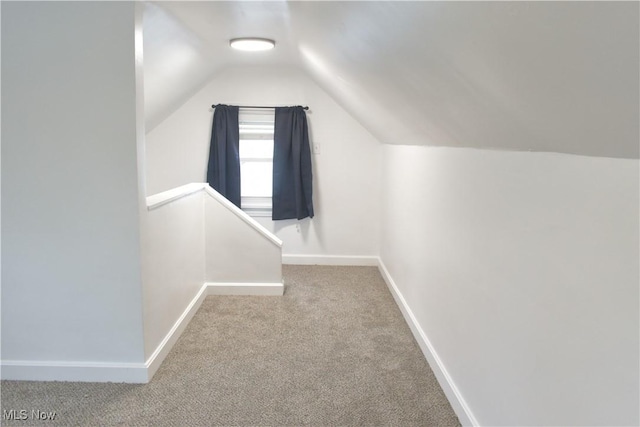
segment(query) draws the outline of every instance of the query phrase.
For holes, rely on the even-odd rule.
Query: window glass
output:
[[[248,110],[240,112],[240,144],[239,149],[241,180],[242,209],[255,216],[271,216],[273,154],[274,112],[267,110]]]

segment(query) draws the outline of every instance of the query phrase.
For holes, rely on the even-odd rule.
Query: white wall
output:
[[[198,292],[205,281],[205,232],[203,192],[201,191],[149,211],[146,219],[148,236],[144,251],[145,277],[144,307],[145,319],[145,343],[146,357],[149,358],[157,348]]]
[[[362,127],[302,72],[294,68],[245,67],[229,69],[219,74],[171,116],[147,134],[147,190],[151,194],[191,182],[205,182],[213,112],[210,107],[214,102],[241,105],[310,105],[308,116],[311,140],[320,143],[321,153],[312,157],[314,169],[314,204],[316,216],[312,220],[275,222],[260,217],[258,221],[284,241],[283,254],[371,256],[377,255],[378,251],[380,145],[374,137]]]
[[[206,293],[202,285],[259,283],[282,284],[281,265],[281,243],[273,236],[265,235],[258,224],[252,222],[251,218],[203,183],[191,183],[147,198],[144,219],[146,240],[143,248],[144,288],[145,350],[148,366],[152,375],[199,306]]]
[[[207,282],[230,283],[282,283],[282,252],[280,247],[267,237],[259,233],[240,218],[237,213],[229,209],[230,203],[223,204],[207,194],[204,201],[206,228],[206,261],[205,274]],[[233,210],[237,209],[234,205]]]
[[[639,161],[543,153],[524,153],[445,148],[385,146],[381,255],[384,264],[480,425],[638,425],[639,333],[638,316],[639,288]]]
[[[136,152],[136,87],[134,63],[134,4],[118,2],[3,2],[2,9],[2,342],[2,361],[42,362],[144,362]]]

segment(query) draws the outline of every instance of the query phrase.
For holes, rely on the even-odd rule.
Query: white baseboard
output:
[[[420,326],[404,298],[389,273],[381,259],[379,259],[378,268],[392,295],[403,315],[415,338],[437,379],[460,421],[465,426],[479,426],[478,422],[463,398],[438,355],[433,347],[426,334]]]
[[[75,362],[37,361],[2,360],[1,365],[1,380],[35,381],[62,381],[85,382],[111,382],[144,383],[148,382],[147,366],[143,363],[109,363]]]
[[[304,255],[282,254],[282,260],[283,264],[296,265],[322,265],[345,266],[377,266],[379,258],[376,256],[353,256],[331,255]]]
[[[215,283],[207,282],[202,287],[158,347],[145,363],[110,363],[80,362],[36,361],[0,360],[0,379],[5,380],[44,381],[110,382],[143,383],[149,382],[202,303],[207,295],[266,295],[279,296],[284,294],[284,285],[280,283]],[[420,326],[382,261],[377,257],[322,256],[290,255],[283,257],[284,263],[306,265],[377,265],[382,276],[444,392],[462,424],[473,426],[479,425],[426,335]]]
[[[186,308],[151,356],[147,360],[145,364],[148,370],[148,381],[150,381],[174,345],[201,305],[207,295],[208,288],[206,282],[198,292]]]
[[[143,383],[149,382],[203,302],[207,295],[244,295],[279,296],[283,295],[284,287],[283,283],[204,283],[201,288],[174,324],[165,337],[145,363],[122,363],[35,361],[4,360],[0,361],[0,379],[5,380],[38,381],[106,382]]]
[[[225,283],[209,282],[204,284],[207,288],[207,295],[229,295],[258,296],[282,296],[284,293],[284,287],[283,283]]]
[[[44,361],[27,361],[5,360],[0,361],[0,379],[5,380],[38,381],[96,382],[148,383],[151,379],[200,306],[207,294],[207,286],[203,285],[200,290],[178,319],[154,352],[145,363],[76,362]]]

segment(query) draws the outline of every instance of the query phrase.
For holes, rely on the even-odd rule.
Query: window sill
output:
[[[253,217],[272,217],[272,209],[271,198],[255,197],[245,197],[247,198],[242,198],[241,202],[242,210],[250,216]]]
[[[272,212],[270,208],[269,209],[251,208],[242,208],[242,210],[250,216],[253,217],[266,217],[271,218],[272,216]]]

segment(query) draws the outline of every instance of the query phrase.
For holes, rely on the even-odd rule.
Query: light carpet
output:
[[[103,383],[37,382],[2,381],[1,409],[56,411],[54,423],[3,420],[2,425],[199,426],[229,425],[292,426],[306,425],[323,426],[458,426],[459,422],[436,380],[377,269],[366,267],[284,266],[285,296],[279,297],[215,296],[206,299],[150,383],[143,385]]]

